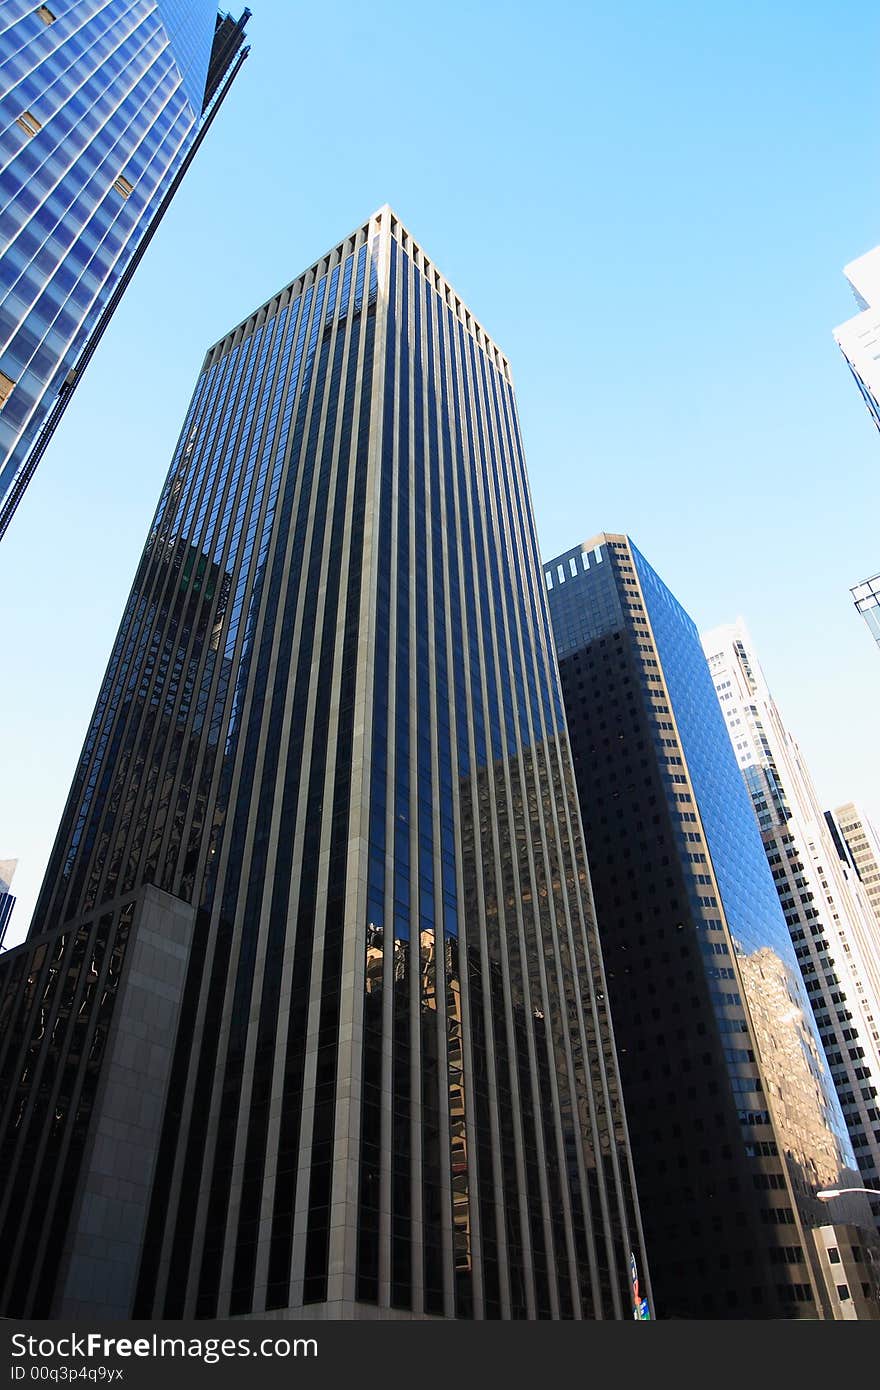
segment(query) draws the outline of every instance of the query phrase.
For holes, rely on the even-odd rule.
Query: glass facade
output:
[[[0,379],[0,535],[31,476],[30,459],[54,406],[69,396],[87,346],[145,235],[149,232],[208,115],[204,99],[215,36],[228,33],[210,0],[58,0],[49,7],[21,0],[6,0],[0,11]]]
[[[826,1218],[814,1191],[857,1181],[854,1158],[756,824],[693,623],[626,536],[602,536],[544,565],[583,812],[646,1232],[661,1316],[771,1317],[831,1315],[810,1231]]]
[[[134,1316],[232,1316],[321,1305],[333,1316],[367,1304],[384,1316],[488,1318],[631,1317],[630,1255],[647,1281],[605,986],[508,362],[387,207],[207,353],[117,637],[36,911],[33,933],[76,931],[151,884],[195,910],[195,927],[132,1304]]]
[[[718,702],[743,780],[751,799],[767,861],[853,1147],[864,1186],[880,1188],[880,1132],[876,1101],[880,1059],[877,1021],[880,1017],[880,973],[876,956],[876,931],[872,911],[833,815],[824,812],[803,757],[771,695],[746,627],[740,622],[705,634],[702,641]]]

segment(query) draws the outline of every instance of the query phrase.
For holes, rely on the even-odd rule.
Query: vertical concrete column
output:
[[[160,1137],[195,916],[192,906],[147,884],[136,909],[121,988],[114,1009],[91,1128],[61,1264],[56,1317],[130,1317],[154,1169]]]

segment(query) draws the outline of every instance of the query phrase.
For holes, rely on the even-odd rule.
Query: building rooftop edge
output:
[[[631,537],[627,533],[608,532],[602,531],[554,556],[541,559],[541,566],[545,569],[562,562],[570,556],[575,554],[594,549],[599,545],[608,542],[625,542],[629,544],[633,544]]]
[[[450,281],[424,251],[422,243],[416,239],[389,203],[385,202],[375,209],[369,216],[318,256],[307,266],[242,318],[232,327],[209,345],[205,353],[205,359],[219,349],[238,332],[310,274],[317,272],[323,261],[338,253],[340,257],[346,244],[362,234],[369,236],[370,226],[377,228],[380,235],[391,234],[412,253],[419,257],[419,264],[435,289],[441,289],[453,298],[458,316],[466,325],[480,345],[495,353],[502,361],[508,380],[513,384],[509,359],[504,351],[488,332]]]
[[[841,348],[839,336],[861,319],[862,315],[878,308],[877,304],[870,302],[875,299],[880,269],[880,246],[875,246],[846,264],[843,268],[843,274],[847,281],[858,306],[857,312],[841,322],[831,330]]]

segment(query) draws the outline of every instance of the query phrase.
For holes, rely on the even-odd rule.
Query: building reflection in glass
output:
[[[694,624],[627,536],[601,535],[544,565],[589,853],[647,1239],[661,1317],[832,1316],[831,1301],[816,1260],[810,1228],[827,1219],[814,1195],[817,1187],[854,1182],[854,1159],[755,820]]]
[[[501,1157],[499,1191],[488,1161],[477,1165],[479,1191],[491,1191],[505,1214],[489,1256],[502,1249],[511,1280],[511,1299],[531,1281],[540,1316],[601,1316],[625,1298],[620,1281],[629,1248],[640,1248],[632,1205],[626,1131],[616,1078],[616,1067],[579,827],[570,814],[571,773],[563,783],[565,747],[553,739],[475,772],[460,785],[465,922],[486,925],[467,945],[474,1048],[485,1049],[485,1061],[475,1056],[475,1084],[494,1067],[498,1079],[477,1105],[476,1146],[489,1158],[493,1136]],[[474,1000],[489,1001],[490,1029],[473,1017]]]

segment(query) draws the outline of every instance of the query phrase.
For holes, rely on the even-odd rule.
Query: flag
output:
[[[635,1320],[641,1318],[640,1309],[640,1294],[638,1272],[635,1254],[632,1250],[630,1253],[630,1267],[633,1307],[633,1316]]]
[[[630,1251],[630,1270],[633,1306],[633,1320],[650,1320],[651,1316],[647,1298],[640,1295],[638,1271],[635,1253]]]

